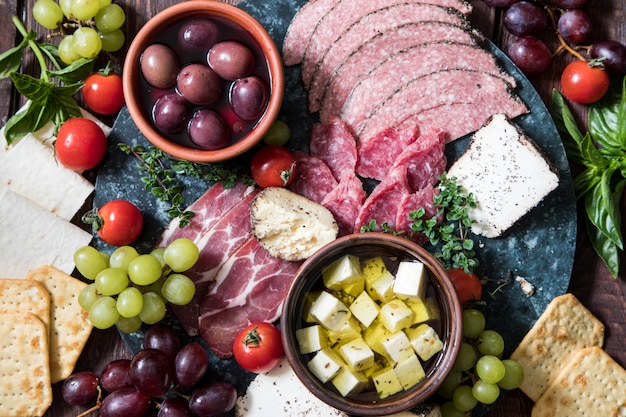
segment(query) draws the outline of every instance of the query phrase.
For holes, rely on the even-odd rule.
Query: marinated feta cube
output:
[[[327,347],[327,334],[325,329],[320,325],[314,325],[296,330],[295,336],[298,341],[300,353],[305,354],[312,353]]]
[[[414,354],[413,348],[405,332],[400,330],[390,335],[382,340],[382,345],[386,352],[386,356],[390,358],[392,362],[400,362],[405,359]]]
[[[327,332],[329,341],[333,344],[343,344],[354,339],[361,337],[361,330],[359,322],[356,318],[351,316],[346,320],[335,330],[328,330]]]
[[[429,359],[434,355],[443,349],[443,343],[435,330],[427,324],[422,324],[415,328],[408,329],[407,332],[411,345],[420,358],[425,361]]]
[[[387,397],[403,390],[403,388],[397,376],[392,367],[386,367],[377,372],[372,375],[372,380],[379,396],[382,400]]]
[[[310,370],[322,383],[326,383],[339,373],[340,369],[345,366],[345,364],[336,352],[330,348],[326,347],[316,353],[314,357],[306,364]]]
[[[344,398],[349,395],[357,394],[368,388],[369,384],[368,378],[361,372],[353,371],[347,367],[343,367],[331,382]]]
[[[364,277],[362,274],[360,262],[359,258],[354,255],[346,255],[335,261],[322,272],[322,276],[324,284],[327,288],[334,290],[342,290],[346,287],[356,284],[364,285]]]
[[[413,312],[402,300],[395,298],[381,306],[379,314],[379,319],[390,332],[395,332],[408,327],[412,325],[413,321]]]
[[[396,364],[393,369],[402,387],[406,390],[414,386],[425,377],[425,372],[419,360],[415,354],[411,354],[410,356]]]
[[[343,326],[346,320],[351,317],[351,313],[346,305],[337,298],[328,292],[322,291],[312,305],[309,313],[315,318],[317,323],[330,330],[337,330],[342,326]]]
[[[369,368],[374,365],[374,353],[362,338],[357,338],[341,346],[339,350],[344,361],[355,371],[361,371]]]
[[[384,303],[389,301],[393,299],[395,295],[393,291],[394,277],[388,270],[380,276],[370,284],[365,287],[368,293],[373,300],[378,301]]]
[[[363,339],[373,351],[383,356],[386,356],[386,352],[382,344],[383,340],[391,335],[391,334],[380,321],[376,320],[368,327],[367,327],[363,333]]]
[[[428,273],[424,264],[419,261],[404,261],[399,263],[395,278],[393,289],[394,293],[400,298],[417,299],[422,299],[425,297],[426,285],[428,278]]]
[[[377,303],[373,300],[371,298],[366,291],[362,291],[356,298],[350,306],[350,310],[353,316],[357,318],[365,327],[369,327],[378,315],[380,309]]]
[[[417,324],[425,322],[430,320],[434,320],[439,319],[439,311],[436,305],[434,300],[431,298],[422,299],[405,300],[405,304],[413,311],[413,324]]]
[[[376,257],[370,258],[364,261],[362,265],[362,272],[367,286],[384,274],[389,273],[383,259],[379,256]]]
[[[306,293],[305,298],[303,304],[303,320],[308,323],[316,323],[316,320],[311,313],[311,308],[314,302],[319,296],[321,292],[319,291],[312,291]]]

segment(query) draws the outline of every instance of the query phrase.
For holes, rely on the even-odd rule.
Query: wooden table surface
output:
[[[614,279],[590,246],[581,220],[585,214],[579,208],[579,231],[573,272],[569,288],[606,326],[605,350],[623,366],[626,366],[626,280],[622,277]],[[591,16],[593,23],[593,40],[614,39],[626,44],[625,19],[626,0],[589,0],[586,10]],[[77,370],[92,370],[98,372],[112,359],[126,357],[130,355],[115,329],[104,331],[94,331],[77,365]],[[35,0],[0,0],[0,51],[4,51],[16,44],[16,31],[10,20],[12,15],[22,16],[27,28],[41,28],[32,21],[31,7]],[[472,0],[474,11],[470,20],[483,34],[505,50],[512,39],[503,28],[501,11],[487,7],[479,0]],[[127,16],[125,31],[127,38],[126,46],[138,28],[155,13],[176,2],[172,0],[125,0],[116,2],[125,9]],[[562,54],[555,57],[549,70],[541,75],[531,77],[531,81],[549,107],[552,88],[557,88],[560,74],[566,63],[572,60],[571,56]],[[499,401],[489,412],[489,417],[513,417],[530,416],[532,402],[520,392],[515,391]],[[18,107],[22,101],[8,80],[1,80],[0,85],[0,122],[3,126],[7,119]],[[55,401],[45,416],[52,417],[68,417],[78,415],[83,408],[67,406],[62,402],[59,383],[54,388]],[[572,108],[581,128],[585,129],[587,107],[573,104]],[[124,55],[122,51],[106,57],[112,61],[114,69],[121,71]],[[26,58],[23,72],[32,72],[32,62]],[[550,40],[549,45],[554,48],[557,43],[547,30],[545,38]],[[240,0],[227,0],[233,4]],[[622,213],[626,206],[622,201]],[[112,124],[113,119],[104,121]]]

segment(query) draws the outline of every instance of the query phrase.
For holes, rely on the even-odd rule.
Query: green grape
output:
[[[486,355],[481,357],[480,357],[476,363],[475,368],[478,377],[487,383],[491,384],[495,384],[501,380],[504,376],[506,370],[504,365],[501,360],[497,357],[492,355]]]
[[[100,252],[95,248],[91,246],[83,246],[76,250],[73,256],[74,263],[79,273],[86,278],[90,280],[94,280],[99,272],[105,269],[109,266],[106,260]]]
[[[164,254],[165,248],[155,248],[149,253],[158,259],[161,263],[162,267],[165,267],[166,265],[165,259],[164,258]]]
[[[475,398],[480,402],[484,404],[493,404],[498,398],[500,394],[500,390],[497,384],[491,384],[479,379],[472,387],[472,393]]]
[[[195,294],[196,289],[193,281],[183,274],[176,274],[176,273],[168,276],[166,280],[165,280],[161,289],[161,293],[166,300],[171,303],[177,305],[186,305],[191,301]]]
[[[157,323],[165,317],[166,310],[166,306],[164,301],[162,297],[158,294],[154,292],[148,292],[143,294],[143,306],[142,310],[139,315],[139,317],[144,323],[149,324],[153,324]]]
[[[121,28],[125,21],[125,14],[123,8],[116,4],[111,4],[104,7],[100,8],[94,19],[96,26],[100,32],[107,33]]]
[[[477,354],[473,346],[466,342],[462,342],[459,351],[457,358],[453,366],[453,369],[459,371],[466,371],[470,369],[476,364]]]
[[[112,253],[110,259],[109,263],[111,267],[119,268],[128,271],[128,266],[133,259],[139,255],[136,249],[130,246],[120,246]]]
[[[72,0],[71,7],[71,13],[74,18],[81,20],[89,20],[95,17],[101,7],[100,0]]]
[[[501,356],[504,350],[504,341],[502,337],[498,332],[491,330],[484,330],[479,337],[479,342],[477,346],[479,352],[484,355],[488,355]]]
[[[87,27],[80,27],[73,33],[73,42],[74,48],[77,54],[84,58],[93,58],[97,56],[101,50],[102,46],[102,42],[98,33],[94,29]]]
[[[95,302],[99,297],[96,287],[96,283],[91,283],[85,287],[79,292],[78,297],[78,303],[85,311],[89,311]]]
[[[457,409],[454,405],[452,401],[451,401],[444,403],[440,408],[440,409],[442,417],[464,417],[466,416],[466,412],[461,411]]]
[[[465,385],[460,385],[454,392],[452,400],[455,408],[461,411],[466,412],[472,410],[477,405],[477,401],[472,392],[472,387]]]
[[[118,268],[114,268],[110,267],[105,269],[98,274],[95,279],[96,288],[99,293],[103,295],[110,296],[117,295],[130,285],[128,275],[125,270]]]
[[[131,261],[128,266],[128,273],[131,281],[138,285],[149,285],[157,281],[162,276],[162,268],[161,264],[157,258],[150,254],[144,254],[138,256]]]
[[[72,5],[72,0],[59,0],[59,4],[61,9],[62,9],[64,15],[69,18],[72,17],[71,9]]]
[[[102,8],[106,6],[111,4],[112,2],[112,0],[100,0],[100,8]]]
[[[506,390],[512,390],[518,388],[522,383],[524,378],[524,374],[522,366],[514,360],[510,359],[506,359],[501,361],[505,368],[505,374],[503,378],[498,382],[499,387]]]
[[[191,268],[195,264],[199,257],[199,249],[193,241],[187,238],[179,238],[170,243],[165,249],[164,254],[164,258],[166,262],[174,272],[183,272]]]
[[[149,285],[141,286],[138,288],[142,294],[145,293],[150,292],[154,292],[158,294],[161,294],[161,289],[166,278],[162,276],[155,282]]]
[[[266,145],[282,146],[286,144],[290,139],[291,135],[291,129],[284,121],[280,120],[276,120],[270,127],[263,139]]]
[[[48,29],[57,29],[63,20],[64,14],[60,6],[52,0],[37,0],[32,7],[32,11],[33,17],[39,24]]]
[[[143,308],[143,296],[141,292],[135,287],[128,287],[119,293],[116,306],[118,311],[122,317],[127,318],[138,316]]]
[[[438,389],[437,393],[443,397],[447,399],[452,399],[452,395],[455,389],[461,384],[463,376],[463,372],[458,370],[453,369],[445,379],[442,383]]]
[[[63,38],[60,42],[58,48],[58,53],[60,58],[65,64],[69,65],[81,58],[81,56],[75,51],[73,41],[73,35],[68,35]]]
[[[478,310],[469,308],[463,311],[463,336],[467,338],[471,338],[473,339],[479,337],[483,331],[485,327],[485,318],[482,312]]]
[[[99,33],[102,43],[102,50],[109,52],[115,52],[121,49],[125,41],[125,37],[124,32],[120,29],[111,32],[105,33]]]
[[[109,296],[102,296],[93,305],[89,311],[89,319],[93,325],[95,327],[99,329],[106,329],[112,327],[118,320],[120,316],[116,308],[116,303],[115,299]]]
[[[122,332],[128,334],[133,333],[139,330],[142,324],[141,320],[138,316],[126,318],[121,315],[116,323],[117,328]]]

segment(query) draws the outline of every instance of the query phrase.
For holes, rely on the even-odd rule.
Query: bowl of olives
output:
[[[126,104],[131,117],[143,135],[153,144],[174,157],[195,162],[217,162],[231,159],[248,151],[259,142],[276,119],[281,106],[284,90],[284,74],[280,52],[266,30],[257,20],[241,9],[223,2],[193,0],[174,5],[156,14],[139,31],[129,47],[123,71],[123,79]]]

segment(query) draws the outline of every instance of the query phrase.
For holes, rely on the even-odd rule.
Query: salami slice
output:
[[[328,122],[315,124],[312,129],[310,141],[310,146],[311,154],[315,155],[322,159],[327,164],[336,180],[338,181],[346,174],[352,174],[355,172],[357,156],[356,142],[354,137],[343,121],[338,117],[333,117]]]
[[[406,236],[410,236],[413,241],[421,245],[425,244],[429,240],[424,234],[420,233],[411,234],[411,226],[415,220],[411,217],[411,213],[423,208],[425,211],[423,219],[427,219],[436,218],[439,224],[443,219],[443,213],[438,213],[437,208],[434,204],[434,198],[438,191],[431,184],[424,188],[413,193],[405,195],[402,199],[399,205],[396,218],[396,231],[404,231]]]
[[[321,158],[299,151],[295,151],[294,155],[296,159],[297,168],[294,176],[288,188],[293,192],[306,197],[315,202],[321,203],[328,193],[337,187],[338,183],[328,166]]]
[[[366,197],[362,182],[353,174],[348,173],[342,177],[337,187],[328,194],[324,199],[321,204],[331,211],[336,221],[339,228],[339,232],[338,236],[342,236],[351,233],[355,232],[354,228],[355,222],[361,207]]]

